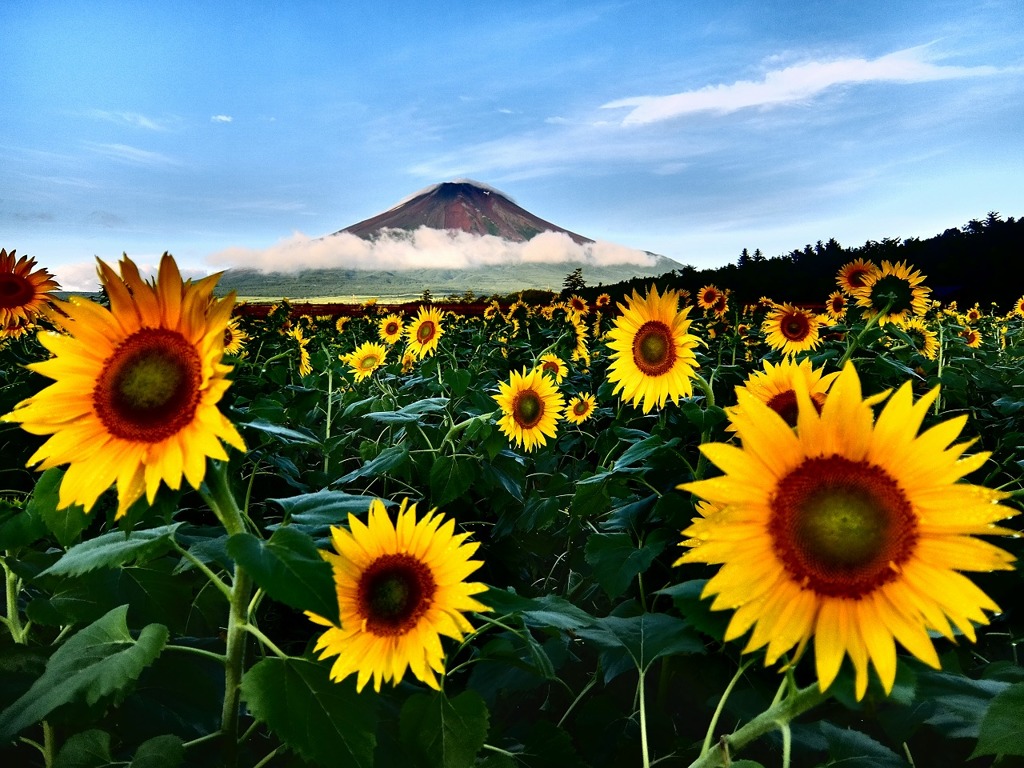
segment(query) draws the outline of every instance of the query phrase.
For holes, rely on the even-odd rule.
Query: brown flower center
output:
[[[380,556],[372,562],[360,576],[357,587],[358,612],[366,621],[366,630],[378,636],[401,636],[414,628],[419,620],[432,604],[437,587],[431,571],[421,560],[407,554],[395,553]]]
[[[143,328],[126,338],[105,362],[93,392],[93,402],[98,416],[111,435],[130,441],[153,443],[161,441],[177,433],[193,421],[201,397],[202,365],[196,347],[178,332],[160,328]]]
[[[544,362],[540,369],[544,372],[549,372],[557,375],[560,369],[558,363],[554,361],[548,361]]]
[[[790,427],[796,427],[798,418],[798,403],[794,390],[786,390],[775,395],[767,401],[767,405],[779,414]],[[818,414],[820,414],[825,400],[825,395],[821,393],[813,393],[810,398]]]
[[[17,274],[6,273],[0,275],[0,308],[13,308],[24,307],[36,297],[36,289],[30,281]]]
[[[646,376],[660,376],[671,370],[677,358],[674,340],[671,330],[666,324],[660,321],[652,320],[643,324],[634,336],[632,347],[633,359],[639,370]]]
[[[780,322],[780,331],[784,337],[790,341],[803,341],[810,335],[811,329],[810,323],[806,315],[801,312],[793,312],[785,315]]]
[[[790,576],[803,586],[823,595],[859,599],[897,577],[899,568],[912,554],[918,538],[917,519],[905,494],[892,477],[881,467],[834,456],[808,459],[780,481],[772,500],[769,530],[776,552]]]
[[[573,413],[577,416],[581,416],[585,415],[589,412],[590,408],[590,403],[585,400],[581,400],[574,404],[573,409]]]
[[[544,414],[544,402],[533,389],[527,389],[515,394],[512,405],[512,412],[514,420],[521,428],[528,429],[535,427],[541,420]]]
[[[416,334],[417,339],[422,345],[433,339],[436,333],[436,324],[431,320],[425,320],[418,326]]]
[[[379,365],[379,358],[375,355],[365,355],[359,362],[359,368],[363,370],[371,370],[375,368]]]
[[[391,336],[396,335],[399,331],[399,326],[397,322],[391,321],[386,325],[385,330],[385,334]]]

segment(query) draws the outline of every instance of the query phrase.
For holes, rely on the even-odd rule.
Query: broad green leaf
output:
[[[171,548],[174,532],[182,523],[173,524],[151,529],[138,530],[127,533],[120,531],[112,531],[80,543],[71,548],[55,563],[39,575],[80,575],[99,568],[114,568],[134,561],[151,559],[164,553]]]
[[[53,768],[102,768],[111,764],[110,744],[111,736],[106,731],[93,729],[71,735],[64,743],[53,762]]]
[[[59,499],[59,490],[64,474],[63,469],[51,468],[42,474],[36,484],[28,509],[41,516],[47,527],[63,548],[74,544],[91,521],[82,506],[74,504],[64,509],[58,509]]]
[[[399,732],[402,742],[414,756],[418,765],[442,768],[471,768],[486,739],[489,723],[489,714],[483,699],[474,691],[468,690],[449,700],[443,692],[413,695],[406,701],[400,713]]]
[[[345,485],[364,477],[375,477],[390,472],[408,461],[409,457],[408,446],[401,444],[386,448],[374,458],[336,481],[331,485]]]
[[[1024,718],[1024,682],[1013,685],[999,693],[992,701],[982,720],[978,741],[970,759],[983,755],[994,755],[1001,754],[1019,756],[1024,756],[1024,728],[1021,723]]]
[[[495,616],[520,615],[527,624],[534,627],[574,631],[593,624],[597,619],[563,598],[553,595],[549,595],[539,598],[529,598],[520,596],[508,591],[492,589],[480,597],[481,602],[491,607]]]
[[[447,368],[443,373],[442,378],[454,397],[461,397],[466,394],[472,382],[472,372],[464,368]]]
[[[256,584],[265,590],[270,597],[299,610],[309,610],[337,624],[339,620],[336,594],[331,566],[324,560],[312,540],[305,535],[286,526],[275,531],[269,540],[264,541],[249,533],[240,533],[230,537],[227,544],[228,553],[249,572]]]
[[[621,648],[625,650],[639,670],[646,670],[652,662],[663,656],[678,654],[699,654],[705,651],[704,644],[685,620],[662,613],[645,613],[632,617],[621,617],[611,616],[596,620],[593,626],[579,629],[577,634],[607,649]]]
[[[593,534],[588,538],[585,548],[585,559],[594,569],[594,576],[609,597],[613,599],[625,592],[638,574],[644,573],[664,547],[664,542],[638,549],[634,544],[631,536],[626,533],[612,533],[610,534]]]
[[[467,459],[442,455],[435,459],[430,472],[429,479],[432,507],[442,507],[460,497],[469,489],[476,477],[476,467]]]
[[[628,468],[645,465],[653,455],[664,450],[673,448],[680,443],[680,438],[672,438],[667,442],[657,435],[652,435],[630,445],[614,463],[614,471],[621,471]]]
[[[445,397],[435,397],[433,398],[425,398],[414,402],[396,411],[382,411],[366,413],[363,417],[386,423],[394,424],[413,423],[420,423],[422,414],[444,411],[449,399]]]
[[[716,639],[722,640],[733,612],[721,610],[715,611],[711,610],[712,600],[700,598],[707,583],[706,579],[688,581],[658,590],[654,594],[662,594],[672,598],[676,607],[692,626]]]
[[[854,730],[838,727],[826,721],[820,721],[818,725],[821,733],[826,738],[832,765],[844,766],[842,768],[904,768],[907,764],[899,755],[866,734]]]
[[[168,734],[152,738],[139,745],[128,768],[177,768],[184,763],[185,753],[183,742],[178,736]]]
[[[39,514],[0,499],[0,550],[13,550],[32,543],[45,536],[47,532],[46,525]]]
[[[167,642],[168,629],[160,624],[147,624],[136,641],[129,632],[126,622],[128,605],[116,608],[68,639],[50,658],[43,673],[21,697],[0,714],[0,741],[8,741],[24,728],[40,721],[58,706],[80,699],[91,705],[109,694],[124,690],[136,680],[144,669],[156,659]]]
[[[247,422],[243,422],[238,425],[250,428],[271,436],[287,445],[293,444],[320,445],[320,440],[310,433],[297,431],[260,418]]]
[[[925,722],[951,738],[962,738],[979,739],[981,724],[993,699],[1009,687],[1008,683],[992,680],[974,680],[963,675],[925,669],[918,674],[918,698],[929,703],[934,712]]]
[[[327,665],[296,658],[270,658],[257,663],[243,678],[241,686],[242,697],[256,720],[264,723],[292,750],[305,759],[324,766],[372,766],[375,743],[377,697],[371,694],[358,695],[355,690],[353,677],[339,683],[331,681]]]

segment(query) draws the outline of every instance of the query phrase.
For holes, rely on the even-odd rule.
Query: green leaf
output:
[[[840,765],[844,768],[905,768],[906,762],[894,752],[864,733],[849,729],[840,728],[826,721],[820,721],[817,726],[828,743],[829,754],[832,759],[830,765]]]
[[[112,531],[73,546],[55,563],[39,575],[80,575],[96,569],[117,567],[133,561],[146,560],[159,556],[171,548],[174,532],[183,523],[176,523],[156,528],[133,531],[127,534],[120,531]]]
[[[24,728],[40,721],[58,706],[82,699],[88,704],[94,704],[106,695],[124,690],[157,658],[167,642],[168,629],[160,624],[147,624],[136,641],[129,632],[126,622],[128,605],[116,608],[68,639],[50,658],[43,673],[21,697],[0,714],[0,742],[8,741]]]
[[[402,707],[399,722],[399,737],[416,759],[418,765],[442,768],[468,768],[474,764],[476,756],[485,742],[489,724],[489,714],[483,699],[474,691],[468,690],[450,700],[441,692],[411,696]]]
[[[1024,756],[1024,728],[1022,728],[1022,718],[1024,711],[1024,683],[1017,683],[998,694],[992,701],[982,720],[978,741],[970,759],[983,755],[995,755],[999,754],[1019,756]]]
[[[82,506],[73,504],[63,509],[58,509],[59,499],[59,490],[64,474],[64,470],[52,468],[42,474],[36,484],[31,500],[28,505],[28,510],[40,515],[46,526],[64,548],[74,543],[89,524],[90,520]]]
[[[469,460],[443,455],[435,459],[430,471],[429,480],[432,506],[441,507],[460,497],[469,489],[476,477],[475,468],[469,465]]]
[[[597,619],[563,598],[553,595],[549,595],[539,598],[529,598],[520,596],[505,590],[492,589],[479,598],[484,604],[488,605],[497,616],[520,615],[528,625],[539,628],[553,628],[561,630],[574,631],[593,624]]]
[[[375,742],[377,697],[370,695],[361,696],[355,692],[353,678],[335,684],[330,680],[328,666],[303,659],[291,658],[284,659],[270,658],[257,663],[243,678],[241,686],[242,697],[256,720],[264,723],[292,750],[305,759],[326,766],[348,765],[372,767]]]
[[[272,598],[299,610],[308,610],[336,624],[340,621],[332,570],[309,537],[285,525],[276,530],[268,541],[264,541],[249,533],[241,533],[231,536],[227,543],[227,551],[235,561],[249,572],[256,584]]]
[[[381,411],[364,414],[364,418],[391,424],[422,423],[421,415],[445,410],[448,401],[448,397],[435,397],[418,400],[396,411]]]
[[[261,418],[247,422],[243,422],[238,425],[250,428],[271,436],[287,445],[295,444],[320,445],[320,440],[310,433],[293,430]]]
[[[653,661],[664,656],[679,654],[699,654],[705,651],[704,644],[685,620],[662,613],[646,613],[633,617],[621,617],[611,616],[596,620],[593,626],[577,630],[580,636],[608,649],[621,648],[627,652],[639,670],[646,670]]]
[[[64,743],[53,762],[53,768],[101,768],[110,764],[111,760],[110,747],[111,734],[101,730],[93,729],[71,735]]]
[[[679,444],[680,439],[675,437],[666,442],[659,435],[653,435],[630,445],[614,463],[614,471],[619,471],[629,468],[646,465],[652,456],[666,449],[670,449]]]
[[[0,550],[13,550],[32,543],[45,536],[47,532],[46,525],[40,516],[26,508],[19,507],[4,500],[0,499]]]
[[[342,485],[351,483],[359,478],[378,476],[390,472],[408,461],[410,452],[405,444],[387,447],[373,459],[367,462],[360,467],[335,481],[332,485]]]
[[[185,753],[183,742],[178,736],[168,734],[152,738],[139,745],[128,768],[176,768],[184,763]]]
[[[648,546],[638,549],[634,544],[631,536],[626,533],[613,533],[609,534],[593,534],[588,538],[585,549],[585,559],[594,569],[594,574],[598,582],[610,598],[614,599],[626,591],[637,575],[645,572],[664,547],[664,543]]]

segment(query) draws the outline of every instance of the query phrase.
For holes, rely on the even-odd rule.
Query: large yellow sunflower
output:
[[[366,341],[349,354],[338,356],[341,360],[350,366],[350,371],[357,382],[364,380],[385,363],[387,349],[383,344]]]
[[[545,444],[548,437],[555,437],[558,422],[563,416],[564,400],[553,380],[544,374],[539,367],[527,373],[525,367],[522,374],[512,371],[509,383],[499,382],[500,394],[492,396],[504,413],[498,422],[499,429],[511,440],[528,451]]]
[[[865,318],[870,319],[877,315],[879,325],[884,325],[888,322],[901,324],[911,317],[924,315],[929,305],[928,296],[930,289],[922,285],[924,277],[920,272],[911,268],[904,262],[891,263],[883,260],[881,269],[864,277],[862,286],[851,292],[859,307],[863,307]]]
[[[988,623],[984,611],[998,611],[997,605],[960,572],[1010,569],[1013,556],[973,535],[1014,533],[994,525],[1017,512],[998,503],[1006,493],[959,481],[986,463],[989,453],[963,456],[972,441],[954,443],[966,422],[966,414],[917,433],[938,392],[937,387],[914,403],[910,381],[897,390],[875,420],[871,405],[880,398],[863,399],[857,371],[848,363],[834,383],[819,415],[804,387],[797,391],[799,413],[796,429],[750,393],[738,390],[742,412],[733,417],[741,446],[710,442],[700,449],[725,475],[679,486],[719,507],[684,530],[686,553],[677,561],[722,564],[704,588],[704,597],[714,596],[713,610],[735,609],[724,638],[735,640],[753,628],[744,653],[767,646],[766,664],[772,664],[795,645],[798,659],[813,635],[819,688],[830,687],[847,653],[854,665],[856,697],[863,698],[868,680],[868,661],[872,663],[886,693],[892,689],[896,673],[895,639],[914,656],[936,669],[940,663],[927,631],[953,639],[954,628],[975,641],[974,624]]]
[[[380,339],[390,345],[393,345],[400,340],[404,330],[402,319],[398,314],[389,314],[378,321],[378,335]]]
[[[762,324],[762,331],[766,337],[766,341],[771,347],[789,355],[816,348],[822,341],[819,330],[823,322],[813,311],[784,303],[775,306]]]
[[[839,373],[835,372],[823,375],[824,367],[814,369],[810,361],[806,359],[797,364],[789,356],[776,365],[764,360],[764,371],[754,371],[738,389],[743,389],[777,413],[791,426],[796,426],[797,416],[797,379],[801,380],[804,390],[808,392],[812,403],[819,413],[825,401],[829,388]],[[742,413],[742,407],[737,405],[725,409],[730,416]],[[728,429],[735,430],[731,422]]]
[[[357,690],[361,691],[371,678],[378,693],[384,681],[397,685],[408,669],[431,688],[440,690],[436,674],[444,672],[444,653],[440,639],[442,635],[459,640],[473,629],[462,613],[491,610],[470,596],[486,591],[485,584],[463,581],[483,564],[471,558],[480,544],[465,542],[470,533],[454,534],[454,521],[432,510],[417,521],[415,504],[402,500],[396,524],[392,524],[382,502],[375,499],[370,505],[368,525],[349,514],[349,530],[331,526],[333,552],[323,551],[322,556],[332,565],[340,615],[339,626],[308,611],[307,616],[316,623],[328,627],[315,646],[321,658],[337,656],[329,674],[335,682],[357,673]]]
[[[678,309],[678,294],[670,289],[660,296],[655,285],[642,299],[635,290],[627,299],[628,307],[618,304],[621,312],[608,336],[613,355],[608,370],[608,380],[616,385],[613,392],[637,407],[642,402],[643,413],[648,413],[656,403],[660,409],[668,398],[678,404],[679,397],[689,397],[692,393],[692,378],[699,365],[693,352],[699,338],[688,333],[691,322],[687,317],[691,307]]]
[[[41,470],[68,463],[59,494],[60,509],[76,503],[90,511],[100,494],[117,482],[119,518],[144,492],[152,504],[161,481],[178,490],[183,477],[196,489],[204,478],[207,457],[228,460],[220,440],[244,451],[243,439],[216,406],[231,382],[225,377],[232,367],[222,364],[225,331],[234,301],[234,293],[220,300],[211,296],[219,275],[184,283],[172,256],[164,254],[155,283],[143,281],[135,264],[125,256],[120,263],[121,277],[99,260],[99,277],[110,299],[110,309],[77,297],[58,304],[50,319],[67,333],[43,332],[38,339],[55,357],[27,366],[55,382],[19,405],[2,419],[20,423],[28,433],[51,436],[27,462]]]
[[[846,293],[851,295],[858,289],[864,286],[867,278],[880,270],[871,260],[858,259],[842,266],[837,273],[836,281],[840,289]]]
[[[407,329],[408,349],[416,355],[417,359],[422,359],[436,351],[440,337],[445,332],[441,324],[442,318],[441,311],[433,307],[420,306],[416,317],[411,322]]]
[[[24,255],[15,261],[16,251],[12,250],[9,254],[5,249],[0,249],[0,327],[16,328],[29,322],[39,315],[50,301],[49,293],[59,287],[52,274],[42,268],[32,271],[36,264],[35,259]]]

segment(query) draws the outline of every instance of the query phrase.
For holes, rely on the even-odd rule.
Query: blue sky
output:
[[[1024,4],[1018,0],[726,2],[485,2],[62,2],[7,0],[0,5],[0,106],[0,245],[34,257],[74,289],[94,273],[94,256],[116,261],[123,250],[142,264],[170,250],[185,267],[202,273],[226,253],[257,253],[298,235],[316,237],[376,214],[418,189],[439,181],[467,177],[495,186],[541,217],[596,239],[660,253],[699,267],[733,262],[743,247],[773,256],[831,236],[848,246],[886,237],[929,236],[995,210],[1006,216],[1024,216]]]

